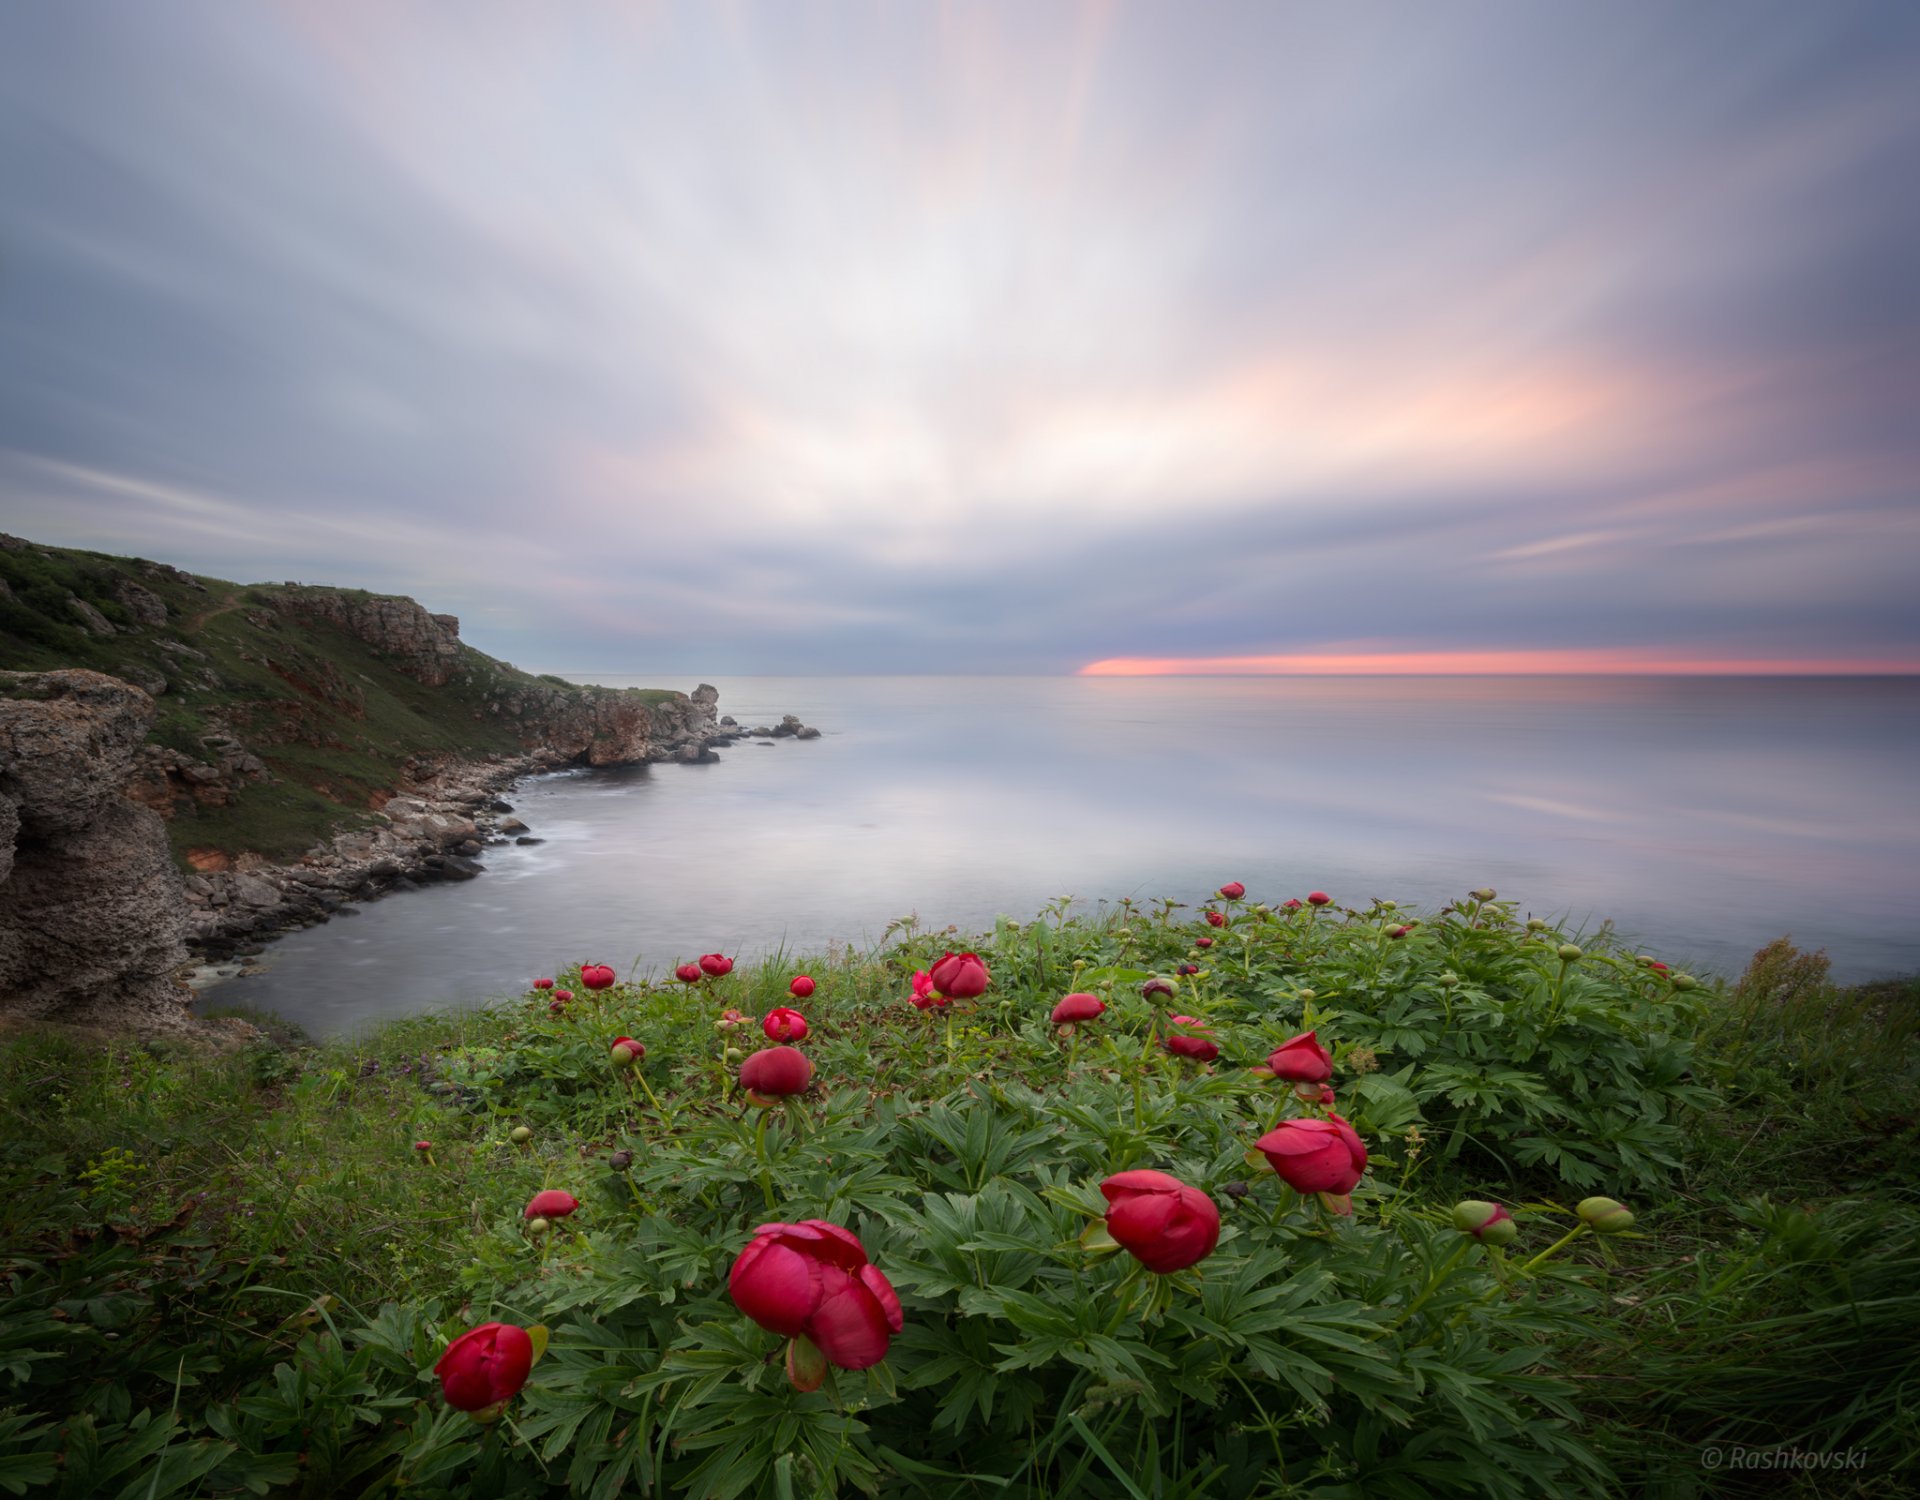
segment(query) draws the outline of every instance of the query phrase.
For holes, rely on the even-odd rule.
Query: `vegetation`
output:
[[[580,970],[489,1010],[412,1018],[320,1047],[280,1038],[223,1058],[24,1034],[0,1051],[0,1490],[39,1496],[223,1495],[1168,1496],[1910,1495],[1920,1468],[1920,1356],[1919,985],[1836,990],[1820,958],[1774,944],[1737,984],[1693,983],[1610,943],[1527,927],[1488,892],[1419,921],[1391,907],[1279,909],[1215,900],[1221,926],[1166,903],[1083,917],[1066,904],[970,940],[993,976],[978,998],[919,1008],[909,997],[948,944],[903,924],[874,951],[587,990]],[[851,1229],[904,1304],[886,1359],[797,1390],[781,1361],[787,1341],[741,1314],[728,1273],[758,1224],[813,1219]],[[1332,1089],[1372,1158],[1349,1203],[1287,1188],[1252,1145],[1278,1121],[1326,1113],[1259,1063],[1308,1029],[1333,1055]],[[1217,1248],[1165,1276],[1101,1242],[1102,1180],[1145,1167],[1200,1189],[1222,1217]],[[432,1369],[453,1337],[494,1322],[547,1331],[546,1353],[492,1424],[447,1407]],[[786,1004],[805,1014],[812,1088],[759,1109],[736,1088],[737,1052],[763,1045],[759,1027],[718,1024]],[[1454,1228],[1460,1198],[1498,1201],[1519,1227],[1508,1249]],[[1595,1192],[1629,1204],[1631,1229],[1597,1234],[1572,1206]],[[523,1207],[550,1188],[583,1205],[536,1234]],[[1066,1031],[1048,1018],[1067,992],[1097,995],[1105,1012]],[[1169,1033],[1214,1040],[1215,1061],[1171,1055]],[[609,1056],[619,1037],[645,1045],[637,1067]],[[818,988],[790,999],[797,969]]]
[[[407,762],[415,757],[517,754],[525,747],[512,718],[497,711],[499,697],[517,691],[606,692],[528,674],[464,645],[448,683],[427,687],[354,635],[315,617],[284,610],[291,585],[238,585],[133,559],[27,544],[0,550],[0,670],[41,671],[79,667],[121,676],[155,692],[158,715],[149,739],[197,759],[211,759],[203,741],[212,734],[231,734],[261,758],[272,776],[243,786],[223,805],[176,797],[169,827],[176,855],[185,868],[188,850],[251,851],[286,860],[364,817],[375,794],[395,787]],[[167,610],[164,625],[143,624],[122,601],[131,586],[151,596]],[[94,634],[73,601],[89,606],[116,628],[111,635]],[[675,696],[666,689],[627,689],[624,693],[652,705]],[[374,599],[363,590],[335,590],[342,599]]]

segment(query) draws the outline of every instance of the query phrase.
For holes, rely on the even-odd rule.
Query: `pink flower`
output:
[[[1108,1233],[1151,1272],[1166,1274],[1192,1266],[1212,1253],[1218,1242],[1221,1227],[1218,1209],[1207,1194],[1163,1172],[1139,1168],[1113,1175],[1099,1185],[1109,1204],[1106,1219]]]
[[[934,990],[949,998],[970,999],[984,993],[991,981],[990,971],[977,954],[970,952],[957,955],[949,952],[931,967],[930,975]]]
[[[550,1189],[537,1193],[528,1203],[523,1213],[523,1219],[530,1220],[538,1218],[552,1219],[568,1217],[582,1206],[574,1196],[564,1190]]]
[[[1363,1143],[1347,1122],[1335,1115],[1326,1118],[1284,1120],[1255,1144],[1286,1184],[1302,1193],[1320,1192],[1342,1195],[1350,1193],[1360,1180],[1369,1159]]]
[[[691,984],[699,982],[703,976],[703,971],[697,963],[687,962],[679,965],[675,970],[675,977],[685,983]]]
[[[947,1002],[946,998],[935,992],[930,972],[917,970],[912,977],[912,992],[910,998],[912,1004],[923,1011],[938,1006],[944,1006]]]
[[[905,1325],[898,1297],[884,1275],[869,1262],[862,1243],[850,1231],[822,1220],[810,1220],[795,1224],[770,1223],[759,1226],[729,1272],[729,1292],[742,1313],[774,1334],[810,1339],[833,1365],[850,1370],[866,1369],[885,1357],[892,1337]]]
[[[747,1057],[740,1066],[739,1079],[741,1087],[760,1097],[783,1097],[803,1093],[810,1081],[813,1066],[804,1054],[794,1047],[782,1045],[760,1050]]]
[[[1105,1003],[1092,993],[1076,992],[1067,995],[1052,1009],[1051,1018],[1053,1024],[1060,1025],[1090,1021],[1100,1016],[1106,1008]]]
[[[1300,910],[1302,906],[1302,902],[1296,898],[1290,898],[1282,903],[1282,909],[1291,912]]]
[[[712,953],[701,956],[698,962],[699,967],[703,973],[714,978],[723,977],[733,970],[733,960],[719,953]]]
[[[1267,1063],[1274,1077],[1297,1083],[1324,1083],[1331,1079],[1332,1061],[1330,1054],[1317,1043],[1315,1030],[1291,1038],[1270,1054]]]
[[[809,1027],[803,1015],[798,1011],[788,1007],[778,1007],[768,1013],[762,1023],[762,1029],[768,1038],[777,1042],[790,1042],[802,1040],[808,1035]]]

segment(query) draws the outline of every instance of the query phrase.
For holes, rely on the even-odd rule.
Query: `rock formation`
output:
[[[0,672],[0,1016],[101,1023],[147,1031],[187,1026],[186,994],[171,977],[186,955],[187,907],[161,818],[122,795],[154,713],[152,700],[137,688],[94,671],[70,670],[35,674]]]

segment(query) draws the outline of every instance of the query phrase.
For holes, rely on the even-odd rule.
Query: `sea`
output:
[[[713,763],[569,771],[526,779],[506,795],[540,844],[488,848],[481,878],[393,895],[267,945],[262,970],[204,991],[201,1007],[241,1004],[277,1013],[318,1037],[346,1033],[394,1015],[471,1006],[524,993],[530,980],[583,960],[613,964],[624,976],[665,975],[681,960],[716,950],[745,961],[879,946],[897,919],[966,934],[1066,899],[1088,914],[1123,898],[1201,903],[1224,881],[1243,881],[1249,901],[1278,902],[1319,888],[1347,906],[1384,898],[1429,911],[1480,885],[1580,934],[1609,923],[1631,947],[1700,974],[1737,975],[1755,950],[1780,935],[1831,956],[1835,978],[1856,982],[1920,969],[1920,678],[1598,677],[821,677],[716,677],[721,710],[749,728],[794,714],[823,732],[818,740],[741,741]],[[691,689],[696,683],[604,674],[575,680]]]

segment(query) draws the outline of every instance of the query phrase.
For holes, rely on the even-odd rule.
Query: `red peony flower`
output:
[[[1266,1064],[1276,1078],[1298,1083],[1325,1083],[1331,1078],[1332,1062],[1330,1054],[1317,1043],[1315,1030],[1291,1038],[1270,1055]]]
[[[800,1094],[806,1089],[811,1079],[812,1065],[803,1053],[791,1046],[782,1045],[757,1051],[745,1059],[739,1070],[739,1081],[743,1088],[761,1097],[782,1097]]]
[[[458,1411],[479,1412],[506,1401],[518,1393],[526,1381],[533,1362],[533,1343],[525,1329],[510,1324],[488,1323],[467,1332],[452,1342],[434,1367],[448,1405]]]
[[[1079,992],[1066,995],[1052,1010],[1051,1019],[1053,1024],[1058,1025],[1090,1021],[1100,1016],[1106,1008],[1105,1003],[1093,994]]]
[[[1195,964],[1187,963],[1176,966],[1176,974],[1181,977],[1187,977],[1199,973],[1199,967]]]
[[[1206,909],[1203,914],[1208,924],[1215,928],[1225,928],[1228,924],[1228,919],[1224,913],[1211,909]]]
[[[934,990],[931,974],[927,971],[916,971],[912,977],[912,991],[910,998],[912,1004],[922,1010],[945,1005],[948,1000]]]
[[[1215,1041],[1206,1036],[1175,1033],[1164,1039],[1163,1046],[1172,1054],[1200,1062],[1210,1062],[1218,1058],[1220,1049]]]
[[[1369,1159],[1363,1143],[1347,1122],[1335,1115],[1325,1118],[1284,1120],[1255,1143],[1284,1182],[1300,1193],[1324,1192],[1339,1195],[1350,1193],[1360,1180]]]
[[[549,1189],[537,1193],[528,1203],[523,1213],[523,1218],[529,1220],[540,1218],[551,1219],[567,1217],[581,1207],[579,1200],[565,1190]]]
[[[733,960],[717,953],[702,955],[698,961],[698,966],[703,973],[714,978],[723,977],[733,970]]]
[[[691,962],[679,964],[675,970],[675,977],[685,983],[691,984],[699,982],[703,976],[703,971],[699,964]]]
[[[1282,903],[1282,909],[1291,912],[1300,910],[1302,906],[1302,902],[1296,898],[1290,898]]]
[[[602,965],[582,964],[580,971],[580,981],[585,988],[596,991],[610,987],[615,983],[616,978],[615,971],[609,966]]]
[[[884,1274],[871,1264],[859,1239],[846,1229],[818,1219],[794,1224],[772,1223],[759,1226],[729,1272],[729,1291],[738,1308],[752,1320],[778,1335],[808,1338],[833,1365],[850,1370],[867,1369],[885,1357],[893,1334],[901,1331],[904,1321],[898,1298]]]
[[[800,975],[795,977],[790,981],[789,990],[791,995],[798,999],[805,999],[811,997],[815,991],[816,987],[815,981],[807,975]]]
[[[762,1023],[762,1029],[768,1038],[777,1042],[796,1042],[805,1038],[809,1030],[808,1024],[801,1013],[789,1007],[778,1007],[767,1014]]]
[[[1220,887],[1217,893],[1221,898],[1228,900],[1238,900],[1245,895],[1245,885],[1235,880]]]
[[[1307,899],[1308,903],[1316,907],[1322,907],[1331,903],[1332,898],[1327,893],[1320,891],[1309,892]]]
[[[1213,938],[1209,936],[1200,936],[1193,940],[1195,948],[1210,949],[1214,942]]]
[[[555,981],[551,978],[544,977],[542,978],[536,978],[532,983],[532,988],[539,990],[551,990],[554,986]]]
[[[1189,1267],[1211,1254],[1218,1242],[1221,1225],[1217,1207],[1206,1193],[1162,1172],[1140,1168],[1110,1176],[1099,1187],[1109,1204],[1105,1222],[1112,1238],[1154,1273],[1165,1274]]]
[[[929,970],[934,991],[948,998],[969,999],[984,993],[991,981],[990,971],[977,954],[970,952],[958,955],[949,952]]]

